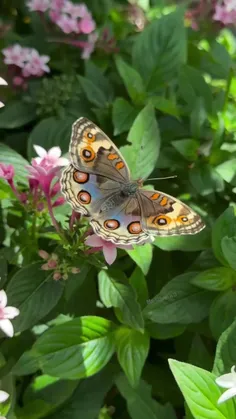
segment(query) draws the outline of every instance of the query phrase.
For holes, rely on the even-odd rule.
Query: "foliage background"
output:
[[[33,143],[48,149],[59,144],[63,153],[67,153],[72,123],[81,116],[89,118],[101,127],[114,141],[128,161],[133,177],[157,177],[177,175],[176,179],[154,183],[154,187],[183,200],[202,216],[207,226],[201,233],[190,237],[157,238],[153,244],[147,244],[130,251],[119,250],[116,262],[107,270],[102,254],[95,257],[86,256],[81,238],[88,225],[80,220],[69,245],[62,244],[47,218],[47,226],[39,221],[37,235],[31,235],[33,214],[25,212],[15,200],[7,184],[1,179],[1,244],[0,256],[1,284],[7,292],[9,304],[18,307],[22,313],[14,321],[15,336],[11,339],[0,338],[0,375],[2,388],[10,393],[10,400],[0,407],[8,419],[70,418],[95,419],[210,418],[236,418],[234,401],[218,406],[217,399],[221,393],[214,381],[215,376],[228,371],[235,362],[236,302],[236,232],[235,215],[236,171],[235,115],[236,87],[235,65],[236,43],[233,29],[224,27],[210,19],[200,24],[198,30],[192,29],[186,16],[186,6],[162,1],[138,1],[137,9],[124,1],[103,0],[86,2],[96,22],[100,42],[88,61],[82,60],[79,48],[48,41],[48,34],[36,12],[30,13],[24,1],[2,1],[2,30],[9,24],[0,41],[1,49],[16,42],[50,56],[50,75],[30,80],[26,91],[12,87],[6,65],[1,63],[1,75],[9,81],[9,88],[1,87],[1,99],[6,105],[0,112],[0,162],[14,165],[18,184],[24,191],[27,187],[27,173],[25,167],[34,155]],[[57,253],[73,262],[82,271],[66,281],[53,281],[51,273],[40,270],[39,248]],[[70,207],[64,204],[55,211],[56,218],[67,232]],[[144,28],[136,28],[134,10],[140,13]],[[110,35],[104,39],[104,30]]]

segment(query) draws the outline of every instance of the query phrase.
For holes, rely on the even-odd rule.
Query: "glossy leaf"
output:
[[[230,289],[224,293],[220,294],[214,301],[211,307],[210,312],[209,320],[210,326],[212,333],[216,340],[218,340],[221,334],[231,325],[234,320],[236,316],[236,292]]]
[[[145,99],[146,94],[144,84],[142,79],[139,73],[133,68],[124,61],[123,60],[119,55],[115,59],[116,65],[119,73],[122,79],[130,97],[132,100],[134,104],[143,104]]]
[[[11,102],[10,102],[1,110],[0,115],[0,129],[14,129],[19,128],[27,124],[36,119],[36,110],[34,105],[26,103],[20,100],[16,100]]]
[[[217,345],[213,371],[217,375],[221,375],[229,372],[234,364],[235,366],[236,360],[235,346],[236,344],[236,320],[234,320],[230,326],[224,331],[220,337]]]
[[[152,245],[149,243],[147,243],[141,246],[137,246],[132,250],[126,250],[129,255],[136,263],[139,266],[145,276],[147,274],[152,260],[152,256],[153,252]]]
[[[122,98],[117,98],[114,103],[113,105],[112,114],[112,119],[114,127],[114,135],[118,135],[129,130],[131,127],[138,113],[138,110],[133,107],[129,102]]]
[[[216,267],[202,272],[192,279],[191,283],[201,288],[216,291],[223,291],[228,289],[234,285],[236,285],[236,273],[232,269],[224,267]]]

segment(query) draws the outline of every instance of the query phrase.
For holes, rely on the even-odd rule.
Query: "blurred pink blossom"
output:
[[[25,64],[25,57],[24,48],[22,47],[18,44],[15,44],[11,46],[3,49],[2,52],[4,56],[4,63],[8,65],[15,65],[21,68],[23,68]]]
[[[81,20],[79,24],[80,31],[85,34],[89,34],[94,31],[96,26],[94,21],[90,15],[89,15],[81,19]]]
[[[0,294],[0,329],[8,336],[13,338],[14,332],[13,326],[10,320],[11,319],[13,319],[20,314],[20,312],[17,308],[9,306],[7,308],[7,296],[5,291],[1,289]]]
[[[24,83],[24,81],[23,77],[17,76],[16,75],[13,79],[13,84],[16,86],[22,86]]]
[[[27,2],[27,6],[29,7],[30,11],[36,11],[43,12],[47,11],[50,5],[50,1],[48,0],[31,0]]]
[[[104,257],[107,263],[110,265],[114,262],[117,256],[117,248],[125,249],[129,249],[129,250],[133,249],[133,247],[129,245],[115,245],[114,243],[105,240],[95,234],[93,234],[86,238],[85,243],[85,244],[98,250],[102,250],[103,252]]]
[[[75,18],[67,16],[66,14],[62,14],[58,19],[56,22],[56,23],[64,33],[68,34],[74,32],[78,33],[79,32],[79,28],[77,20]]]
[[[217,4],[215,8],[215,12],[213,16],[213,20],[219,21],[223,23],[224,25],[228,25],[235,24],[236,22],[236,2],[230,2],[224,1],[224,3],[220,5],[221,4]]]
[[[25,65],[22,71],[22,74],[26,77],[28,77],[32,75],[35,76],[41,76],[46,72],[50,72],[50,71],[49,67],[45,64],[50,60],[50,56],[44,55],[40,56],[37,50],[33,49],[32,48],[28,55],[28,61]]]
[[[14,173],[14,167],[11,165],[5,165],[4,163],[0,163],[0,178],[2,178],[6,180],[10,183],[13,181]]]
[[[65,3],[65,0],[51,0],[50,3],[50,9],[52,10],[61,11]]]

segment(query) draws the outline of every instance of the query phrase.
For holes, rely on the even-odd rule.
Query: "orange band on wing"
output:
[[[119,158],[118,154],[115,154],[111,153],[108,155],[108,159],[110,160],[114,160],[118,158]]]
[[[161,201],[160,200],[160,205],[163,206],[165,206],[167,204],[168,200],[168,198],[167,197],[163,197]]]
[[[155,194],[151,195],[150,199],[153,200],[157,200],[159,198],[160,194],[161,193],[153,193]]]

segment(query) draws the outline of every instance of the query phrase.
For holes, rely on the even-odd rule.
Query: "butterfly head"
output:
[[[131,183],[126,183],[122,185],[121,190],[121,196],[124,197],[129,197],[135,195],[139,187],[138,183],[136,182],[129,182]]]

